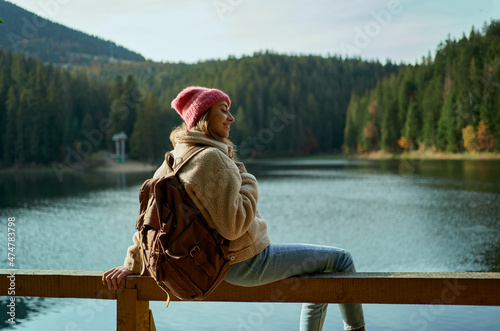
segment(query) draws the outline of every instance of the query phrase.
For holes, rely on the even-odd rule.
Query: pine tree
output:
[[[5,132],[2,138],[3,140],[3,162],[9,166],[17,163],[17,158],[15,145],[16,137],[16,123],[17,111],[19,107],[18,92],[16,84],[12,84],[8,91],[6,102],[6,109],[7,113],[6,120],[6,126]]]
[[[359,98],[355,92],[352,92],[351,97],[347,111],[346,116],[346,123],[344,131],[344,140],[343,151],[348,153],[356,151],[357,149],[359,130],[356,119],[358,115]]]
[[[422,141],[426,147],[432,147],[437,146],[438,121],[442,105],[443,85],[441,76],[435,76],[429,83],[425,90],[422,100]]]
[[[418,114],[418,107],[415,101],[411,101],[408,107],[406,122],[404,128],[404,136],[407,143],[408,148],[411,150],[417,149],[417,140],[420,135],[420,120]]]
[[[164,153],[166,148],[165,144],[167,135],[166,136],[164,128],[167,123],[164,122],[162,118],[157,98],[149,92],[144,101],[137,104],[137,119],[135,122],[133,131],[130,137],[130,153],[131,157],[143,160],[154,161],[159,154]]]
[[[393,91],[395,90],[397,82],[395,76],[391,76],[391,78],[387,81],[387,85],[385,85],[385,91],[382,97],[382,101],[379,107],[384,110],[381,120],[381,147],[384,151],[393,152],[397,149],[397,141],[401,135],[399,133],[401,130],[398,124],[398,116],[397,99],[396,99]]]

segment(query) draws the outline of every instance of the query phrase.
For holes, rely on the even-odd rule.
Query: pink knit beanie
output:
[[[229,96],[223,92],[217,89],[212,89],[196,86],[190,86],[181,91],[173,101],[172,100],[171,106],[176,110],[187,125],[189,129],[204,112],[216,103],[224,100],[228,102],[228,106],[230,107],[231,103]]]

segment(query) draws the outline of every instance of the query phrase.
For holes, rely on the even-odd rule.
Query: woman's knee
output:
[[[346,250],[343,250],[344,255],[339,269],[343,272],[356,272],[354,263],[353,258],[350,252]]]
[[[323,248],[315,252],[315,257],[320,261],[324,261],[320,264],[324,263],[322,272],[355,272],[354,262],[352,256],[349,251],[340,248],[332,247],[328,247],[324,246]]]

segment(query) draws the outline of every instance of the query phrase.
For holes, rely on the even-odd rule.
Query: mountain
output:
[[[85,65],[103,63],[131,63],[146,60],[142,55],[115,44],[114,42],[101,39],[48,20],[4,0],[0,0],[0,18],[4,21],[0,26],[0,48],[6,50],[17,52],[21,52],[44,62],[64,66]]]

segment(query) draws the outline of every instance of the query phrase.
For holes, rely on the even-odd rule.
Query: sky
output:
[[[239,57],[267,50],[282,54],[301,54],[354,56],[369,60],[401,62],[414,64],[429,54],[434,55],[439,43],[450,37],[457,39],[469,34],[473,26],[479,30],[493,19],[500,19],[500,0],[494,0],[175,0],[17,0],[12,2],[21,7],[53,21],[116,43],[141,54],[148,59],[159,62],[185,62],[190,63],[212,59],[225,59],[229,56]]]

